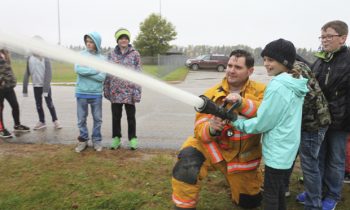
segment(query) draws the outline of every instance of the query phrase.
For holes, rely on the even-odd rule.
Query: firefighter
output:
[[[191,136],[184,142],[178,155],[178,160],[173,169],[172,186],[173,191],[172,198],[175,205],[175,209],[195,209],[199,199],[199,193],[202,180],[207,176],[209,167],[221,171],[225,176],[230,187],[233,202],[243,208],[254,208],[260,206],[262,197],[260,190],[262,183],[262,173],[259,167],[262,156],[260,138],[261,140],[261,134],[250,134],[239,132],[228,122],[219,118],[209,114],[197,113],[195,123],[194,136]],[[222,82],[207,90],[204,95],[213,101],[219,106],[223,106],[224,100],[228,95],[235,97],[239,97],[239,103],[234,105],[228,104],[228,109],[232,106],[236,106],[235,110],[240,118],[251,118],[256,116],[256,112],[262,100],[265,88],[264,84],[250,80],[249,77],[254,71],[254,59],[251,54],[243,50],[236,50],[231,53],[226,70],[226,75],[223,79]]]

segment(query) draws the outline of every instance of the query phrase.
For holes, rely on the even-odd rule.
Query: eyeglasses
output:
[[[320,41],[325,40],[329,41],[333,40],[333,37],[339,37],[343,35],[336,34],[334,35],[330,35],[322,36],[318,37]]]

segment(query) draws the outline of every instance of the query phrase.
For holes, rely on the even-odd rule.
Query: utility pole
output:
[[[159,14],[161,18],[161,0],[159,0]]]
[[[58,45],[61,45],[61,39],[60,24],[60,2],[59,4],[60,0],[57,0],[58,15]]]

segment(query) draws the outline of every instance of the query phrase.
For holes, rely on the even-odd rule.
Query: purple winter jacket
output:
[[[104,94],[105,98],[109,100],[112,104],[113,103],[134,104],[140,102],[141,98],[141,94],[142,90],[140,86],[136,84],[108,74],[104,82]],[[123,55],[120,50],[120,48],[116,45],[115,49],[108,54],[108,60],[114,63],[117,63],[131,69],[133,69],[136,71],[142,71],[141,66],[141,62],[140,55],[130,44],[128,48]]]

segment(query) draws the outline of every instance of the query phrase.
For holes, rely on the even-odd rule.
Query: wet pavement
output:
[[[141,101],[136,107],[137,134],[140,148],[178,149],[186,138],[193,133],[193,129],[195,112],[193,107],[145,88],[143,88],[143,93]],[[74,96],[74,86],[52,86],[53,101],[57,112],[58,118],[64,128],[59,130],[55,130],[51,121],[51,116],[44,102],[44,109],[47,123],[47,128],[37,131],[32,130],[28,133],[16,133],[12,139],[6,140],[9,142],[24,143],[59,144],[76,144],[78,133],[76,111],[76,100]],[[174,86],[197,95],[201,94],[210,87],[221,81],[225,74],[214,71],[204,71],[190,71],[185,81],[177,84],[171,84]],[[18,85],[15,89],[20,107],[21,117],[21,123],[33,128],[38,121],[38,117],[35,106],[35,102],[32,88],[29,88],[29,97],[22,97],[22,86]],[[102,142],[105,147],[109,147],[111,141],[112,129],[110,102],[104,99],[103,104]],[[11,114],[11,109],[6,101],[5,103],[4,118],[6,128],[11,132],[13,131],[13,120]],[[257,67],[251,79],[267,83],[269,78],[263,68]],[[122,125],[122,147],[128,148],[126,114],[123,110]],[[92,116],[88,115],[88,127],[91,136],[92,126]]]

